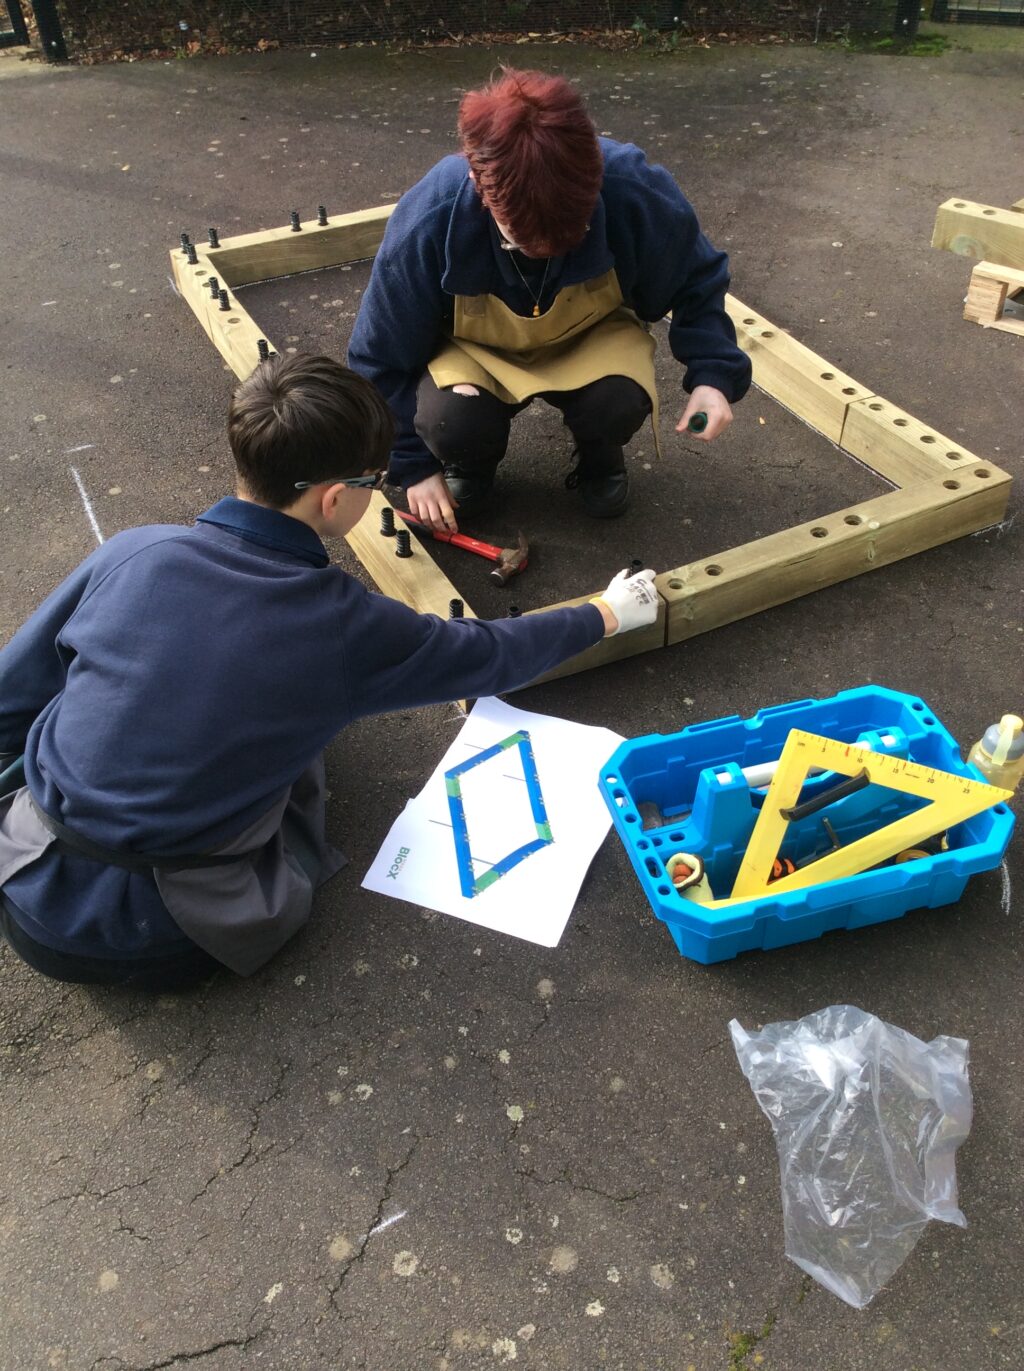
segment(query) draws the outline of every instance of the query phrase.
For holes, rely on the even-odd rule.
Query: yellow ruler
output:
[[[793,729],[789,734],[736,877],[730,900],[757,898],[853,876],[1013,796],[1011,791],[874,751],[856,743],[848,743]],[[775,860],[803,788],[812,767],[857,779],[853,784],[876,784],[929,801],[926,805],[768,884]]]

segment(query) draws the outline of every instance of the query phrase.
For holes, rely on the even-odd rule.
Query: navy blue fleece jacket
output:
[[[0,754],[24,752],[28,789],[41,808],[93,842],[134,852],[192,853],[210,851],[236,837],[271,809],[342,727],[361,716],[512,689],[597,642],[605,631],[600,611],[592,604],[500,621],[442,621],[369,591],[331,562],[320,539],[306,524],[273,510],[229,497],[216,503],[194,526],[148,526],[121,532],[91,554],[46,600],[0,653]],[[93,957],[158,956],[189,945],[160,900],[153,878],[51,850],[9,879],[2,889],[28,935],[57,950]]]
[[[529,316],[535,303],[524,283],[514,277],[499,244],[490,213],[482,206],[462,155],[445,157],[399,201],[389,222],[355,325],[348,353],[349,365],[375,383],[387,399],[398,423],[390,468],[391,479],[406,488],[441,469],[414,429],[417,385],[451,325],[455,295],[496,294],[513,312]],[[727,255],[716,250],[702,233],[694,210],[664,167],[651,165],[637,146],[600,139],[605,171],[600,196],[582,244],[564,257],[552,259],[549,280],[552,292],[615,270],[626,305],[648,323],[670,314],[669,341],[673,355],[687,368],[683,384],[689,392],[699,385],[714,385],[733,403],[747,392],[752,374],[748,357],[737,347],[735,331],[723,305],[729,282]]]

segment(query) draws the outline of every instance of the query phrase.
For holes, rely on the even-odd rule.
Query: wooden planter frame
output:
[[[731,295],[726,300],[741,346],[751,356],[755,385],[893,486],[894,490],[817,519],[658,574],[656,585],[662,601],[656,623],[647,628],[606,639],[549,674],[552,678],[674,643],[1001,522],[1007,508],[1011,477],[852,380]],[[234,295],[235,288],[305,271],[333,267],[373,258],[394,206],[387,206],[224,240],[216,247],[194,247],[194,264],[184,248],[171,251],[173,274],[180,292],[235,375],[244,379],[258,363],[261,331]],[[375,492],[366,515],[348,536],[349,545],[382,591],[420,611],[447,617],[450,600],[466,599],[414,537],[412,558],[395,558],[393,541],[378,533],[384,497]],[[211,275],[227,293],[226,310],[209,292]],[[584,604],[591,595],[560,603]]]

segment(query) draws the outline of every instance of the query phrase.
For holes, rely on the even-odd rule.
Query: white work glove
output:
[[[654,623],[658,614],[659,597],[654,587],[655,572],[649,568],[632,575],[625,569],[614,577],[607,588],[597,599],[603,602],[617,622],[617,627],[605,636],[610,636]]]

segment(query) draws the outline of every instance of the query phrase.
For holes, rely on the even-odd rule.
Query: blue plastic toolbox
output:
[[[715,899],[729,896],[765,792],[752,788],[741,770],[778,759],[793,727],[839,741],[856,742],[934,769],[977,780],[985,777],[962,760],[956,741],[921,699],[877,686],[865,686],[821,700],[803,700],[761,710],[749,720],[734,716],[696,724],[670,735],[651,735],[626,742],[614,753],[600,775],[599,786],[654,913],[668,926],[681,954],[702,963],[718,962],[750,949],[778,947],[813,938],[833,929],[854,928],[899,917],[914,908],[942,906],[959,899],[971,874],[999,867],[1013,828],[1014,816],[1003,802],[948,830],[948,850],[809,887],[761,896],[720,908],[702,906],[675,888],[665,869],[669,858],[682,851],[702,857]],[[908,813],[925,802],[874,784],[828,807],[832,841],[849,842]],[[798,865],[819,853],[826,842],[820,816],[790,824],[780,854]],[[805,795],[835,784],[835,772],[808,779]]]

